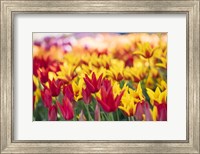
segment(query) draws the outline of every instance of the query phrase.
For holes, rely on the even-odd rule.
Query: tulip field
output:
[[[49,33],[44,36],[44,33],[33,33],[33,121],[167,121],[167,33],[87,33]],[[42,37],[37,37],[41,35]]]

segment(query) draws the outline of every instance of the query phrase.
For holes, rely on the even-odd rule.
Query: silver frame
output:
[[[124,1],[120,0],[106,1],[90,0],[80,1],[64,0],[66,1],[54,0],[48,0],[50,1],[43,0],[39,1],[33,0],[0,0],[1,4],[1,46],[0,51],[1,63],[0,70],[0,98],[1,102],[0,106],[1,114],[0,121],[1,119],[1,153],[200,153],[200,144],[199,131],[200,133],[199,112],[200,107],[199,104],[199,78],[200,80],[199,71],[200,70],[199,63],[199,53],[200,55],[199,46],[199,18],[200,10],[199,8],[200,0],[183,0],[185,1],[174,0],[162,1],[150,0],[141,1],[137,0],[130,0]],[[122,141],[18,141],[14,140],[13,135],[14,130],[13,126],[14,120],[13,121],[14,98],[14,72],[13,68],[14,62],[14,55],[13,51],[14,47],[14,36],[13,27],[15,26],[13,21],[16,14],[24,14],[27,13],[95,13],[153,13],[160,14],[164,13],[177,14],[186,14],[187,18],[187,33],[186,38],[187,54],[186,65],[187,79],[186,84],[187,98],[186,102],[187,106],[187,117],[186,121],[187,125],[187,139],[184,141]]]

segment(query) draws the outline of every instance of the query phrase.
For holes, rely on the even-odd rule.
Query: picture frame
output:
[[[158,1],[153,0],[141,1],[136,0],[122,1],[94,1],[90,0],[84,1],[60,1],[58,0],[54,1],[48,0],[50,1],[42,0],[43,1],[27,0],[21,1],[1,0],[1,70],[0,68],[1,74],[0,76],[1,80],[0,86],[1,96],[0,94],[1,102],[1,153],[80,153],[200,153],[200,139],[199,134],[200,130],[199,123],[199,108],[200,110],[199,101],[199,52],[199,13],[200,15],[199,6],[200,2],[199,0],[191,1],[190,0],[184,1],[173,0],[165,1],[166,0]],[[171,141],[158,140],[146,141],[130,141],[126,140],[118,141],[109,141],[105,140],[101,141],[90,141],[92,140],[82,141],[77,140],[71,141],[42,141],[38,140],[30,141],[23,140],[18,141],[13,139],[14,125],[13,126],[14,119],[13,115],[14,105],[14,70],[13,71],[14,59],[13,47],[14,36],[13,27],[15,26],[13,22],[16,14],[25,14],[28,13],[42,13],[55,14],[64,13],[80,13],[92,14],[96,13],[100,14],[105,13],[118,13],[157,14],[161,14],[165,13],[172,14],[186,14],[186,30],[187,28],[186,37],[186,51],[187,56],[186,63],[187,63],[186,70],[186,105],[187,109],[186,114],[186,129],[187,139],[184,141],[175,140]]]

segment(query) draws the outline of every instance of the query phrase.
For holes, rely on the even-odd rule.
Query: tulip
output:
[[[131,80],[138,83],[145,78],[146,73],[146,69],[143,63],[136,61],[134,62],[136,63],[134,67],[125,67],[124,70],[124,78],[128,80]]]
[[[63,88],[63,94],[67,96],[70,101],[73,101],[74,97],[74,94],[73,89],[71,84],[67,85],[66,87],[66,84]]]
[[[35,92],[34,90],[33,96],[34,94],[35,99],[34,97],[34,103],[35,103],[34,107],[36,108],[37,105],[41,97],[41,91],[38,87]]]
[[[142,88],[140,82],[139,82],[137,86],[137,87],[136,91],[131,91],[130,94],[131,92],[131,96],[132,94],[135,99],[134,101],[137,102],[135,103],[141,102],[145,100],[145,98],[143,94]]]
[[[160,83],[159,85],[158,83],[158,87],[163,91],[165,91],[167,88],[167,84],[163,79]]]
[[[166,103],[167,95],[167,90],[164,90],[162,93],[158,87],[157,87],[155,91],[155,92],[152,90],[148,88],[146,88],[148,96],[149,96],[151,104],[154,105],[155,103],[155,102],[159,104]]]
[[[127,58],[125,60],[125,66],[127,66],[132,67],[133,65],[133,63],[134,59],[132,55],[127,54]]]
[[[56,82],[53,78],[52,82],[50,79],[49,82],[49,86],[52,93],[52,96],[56,97],[57,96],[61,93],[60,92],[62,81],[60,80],[56,80]]]
[[[144,112],[142,103],[138,103],[136,107],[136,111],[135,116],[136,120],[140,120],[138,121],[144,120],[145,116],[144,118]]]
[[[98,52],[96,55],[96,53],[92,55],[91,58],[91,62],[90,63],[94,66],[99,69],[99,68],[103,67],[104,68],[109,69],[110,65],[110,61],[111,57],[104,53],[101,53],[101,56]]]
[[[45,88],[42,92],[41,90],[41,94],[43,102],[44,107],[49,108],[51,106],[52,100],[52,96],[51,91],[47,88]]]
[[[167,121],[167,104],[166,103],[158,104],[160,103],[155,103],[155,105],[157,108],[157,116],[156,120],[159,121]]]
[[[81,99],[82,97],[82,90],[84,85],[84,81],[81,77],[80,79],[78,78],[77,78],[73,80],[72,83],[72,87],[74,95],[74,100],[77,101]]]
[[[135,115],[136,120],[141,120],[139,121],[143,120],[148,121],[152,121],[152,116],[150,107],[148,102],[147,101],[143,101],[138,103],[137,104]]]
[[[129,117],[132,116],[134,116],[136,109],[135,99],[132,94],[133,92],[131,91],[134,91],[130,88],[127,88],[125,91],[123,96],[121,100],[121,105],[120,103],[119,109],[122,110],[125,115]]]
[[[33,76],[33,92],[36,91],[37,87],[38,89],[40,84],[38,78],[34,75]]]
[[[110,81],[106,79],[103,81],[103,85],[102,85],[100,90],[101,98],[101,99],[97,96],[96,98],[98,102],[101,106],[105,112],[115,112],[117,110],[120,103],[122,97],[124,93],[124,91],[123,91],[118,95],[115,97],[114,96],[112,86]]]
[[[49,107],[48,112],[48,120],[51,121],[56,121],[57,119],[57,109],[56,105],[53,105]]]
[[[103,74],[100,75],[98,79],[97,78],[94,72],[92,74],[92,78],[91,79],[87,76],[89,75],[85,75],[84,81],[85,81],[86,86],[91,93],[95,93],[98,92],[101,86],[102,78]]]
[[[42,67],[43,68],[39,68],[37,71],[39,78],[42,83],[46,83],[48,80],[48,75],[49,69],[48,68],[46,69]]]
[[[91,94],[88,88],[86,88],[84,89],[83,87],[82,91],[83,101],[87,104],[89,104],[91,101]]]
[[[157,67],[161,67],[162,68],[167,69],[167,59],[162,57],[160,58],[161,62],[156,64]]]
[[[64,96],[62,103],[64,103],[62,105],[57,101],[56,103],[60,110],[64,119],[66,120],[70,120],[73,119],[74,115],[73,105],[72,104],[68,98],[67,96]]]
[[[83,112],[83,110],[80,111],[82,112],[80,112],[78,120],[81,121],[86,121],[86,118]]]
[[[75,70],[77,66],[70,63],[65,62],[61,65],[60,66],[60,71],[56,72],[58,77],[58,78],[63,80],[67,83],[71,82],[77,75],[76,71]],[[72,58],[71,56],[70,58]]]
[[[149,42],[146,42],[142,44],[138,43],[138,46],[139,50],[134,52],[134,55],[140,55],[147,59],[151,58],[153,56],[154,52],[156,49],[157,48],[153,48]]]
[[[113,59],[112,64],[109,69],[110,70],[107,70],[108,77],[109,76],[113,78],[113,79],[117,81],[121,81],[124,77],[124,73],[123,75],[124,70],[124,66],[125,66],[124,62],[114,60]]]

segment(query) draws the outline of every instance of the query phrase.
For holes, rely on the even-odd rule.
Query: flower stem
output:
[[[87,105],[87,109],[89,117],[90,120],[93,121],[93,119],[90,113],[89,109],[89,105]]]
[[[105,120],[109,121],[109,119],[108,115],[103,112],[102,114],[104,115],[105,119]]]
[[[113,121],[114,121],[113,113],[111,113],[113,112],[109,113],[110,120]]]
[[[83,102],[84,105],[88,114],[88,119],[89,121],[93,121],[93,119],[90,113],[89,109],[89,105],[87,105]]]
[[[117,109],[116,113],[117,117],[117,121],[119,121],[119,114]]]

